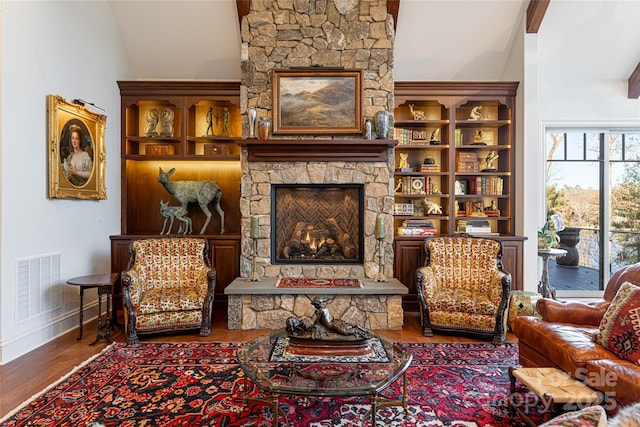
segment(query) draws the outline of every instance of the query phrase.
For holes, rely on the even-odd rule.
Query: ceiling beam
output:
[[[397,28],[397,21],[400,4],[400,0],[387,0],[387,12],[393,16],[394,22],[394,32]],[[237,11],[240,25],[244,16],[248,15],[250,11],[250,0],[236,0]]]
[[[537,33],[542,22],[545,14],[551,0],[530,0],[527,10],[526,23],[526,33]]]
[[[236,0],[237,9],[239,22],[241,26],[243,17],[249,14],[250,8],[249,0]]]
[[[639,62],[635,69],[629,78],[628,83],[628,98],[631,99],[640,98],[640,64]]]
[[[388,0],[387,3],[387,13],[392,15],[394,20],[394,31],[396,31],[397,27],[398,14],[400,5],[400,0]]]

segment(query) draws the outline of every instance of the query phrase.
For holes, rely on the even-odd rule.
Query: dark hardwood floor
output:
[[[74,330],[0,367],[0,418],[28,399],[59,379],[87,359],[103,350],[108,345],[104,340],[93,346],[88,345],[96,338],[96,321],[84,325],[84,337],[77,341],[78,329]],[[193,331],[171,334],[144,335],[140,337],[144,341],[169,342],[180,342],[195,341],[244,342],[268,333],[264,330],[244,331],[227,329],[226,314],[225,309],[216,311],[213,323],[212,332],[209,337],[200,337]],[[479,340],[463,336],[436,335],[432,337],[423,337],[417,312],[405,312],[404,326],[402,330],[392,331],[375,331],[380,335],[399,342],[470,342]],[[112,337],[119,342],[124,342],[124,332],[117,326],[112,333]],[[508,333],[508,341],[518,341],[512,334]]]

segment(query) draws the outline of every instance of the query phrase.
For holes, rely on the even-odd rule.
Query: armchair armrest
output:
[[[132,286],[132,284],[138,283],[139,279],[137,271],[134,269],[128,269],[121,272],[121,278],[123,297],[125,297],[126,295],[125,302],[128,300],[136,305],[139,300],[139,286]]]
[[[419,267],[416,271],[416,282],[417,292],[422,295],[423,298],[427,298],[433,294],[433,289],[437,284],[435,275],[431,267],[427,266],[422,266],[424,267]]]
[[[505,308],[508,304],[508,302],[510,295],[511,285],[511,281],[512,277],[510,273],[503,270],[498,270],[495,275],[493,281],[500,284],[500,286],[492,286],[489,290],[492,294],[492,299],[495,301],[499,299],[497,295],[500,295],[502,300],[506,303]]]
[[[543,319],[548,322],[561,323],[568,323],[582,325],[598,326],[610,302],[603,300],[590,302],[572,301],[560,301],[547,298],[540,298],[536,304],[536,309]]]

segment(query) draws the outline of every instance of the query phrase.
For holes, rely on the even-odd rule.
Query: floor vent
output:
[[[16,259],[14,264],[15,296],[15,320],[17,324],[27,321],[45,313],[61,308],[63,304],[62,289],[60,285],[60,275],[61,253],[55,253],[32,257]]]

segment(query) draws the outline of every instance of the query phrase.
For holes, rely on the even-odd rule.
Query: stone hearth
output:
[[[364,279],[364,287],[360,289],[332,288],[275,288],[276,279],[264,279],[259,282],[249,282],[245,279],[239,277],[224,290],[228,297],[228,329],[250,330],[255,329],[281,329],[288,317],[310,317],[315,313],[311,301],[317,294],[329,298],[328,308],[335,318],[373,330],[388,330],[401,329],[403,325],[402,295],[408,294],[408,289],[395,279],[390,279],[386,282],[378,283]]]

